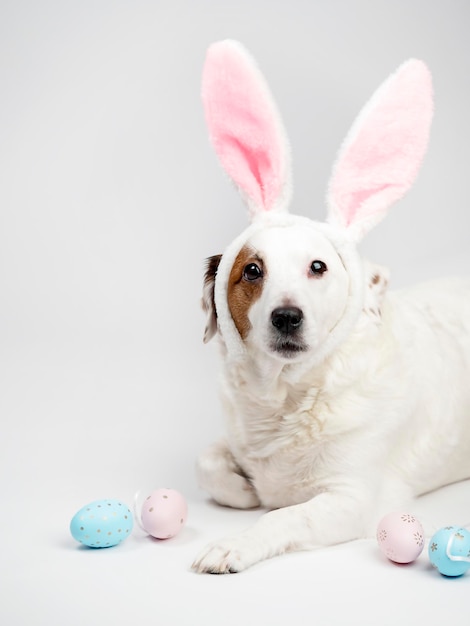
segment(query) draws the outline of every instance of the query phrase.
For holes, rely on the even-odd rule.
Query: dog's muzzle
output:
[[[301,352],[305,352],[308,348],[301,338],[301,333],[303,322],[303,314],[302,310],[296,307],[280,307],[273,310],[271,314],[271,319],[273,338],[271,345],[273,351],[285,358],[290,359],[297,355]]]

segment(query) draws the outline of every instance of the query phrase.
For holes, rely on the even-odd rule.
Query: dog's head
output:
[[[376,268],[369,277],[356,250],[355,243],[383,217],[391,204],[403,195],[413,182],[426,148],[432,114],[432,87],[429,73],[422,61],[408,61],[380,87],[355,123],[340,152],[329,186],[327,223],[320,223],[287,213],[291,192],[290,153],[280,117],[262,76],[245,50],[236,42],[226,41],[212,45],[208,52],[203,77],[203,98],[212,141],[222,164],[245,198],[253,222],[222,254],[210,258],[206,269],[203,304],[208,316],[205,340],[220,332],[228,353],[239,354],[251,346],[277,359],[287,362],[323,357],[351,331],[361,310],[378,308],[385,279]]]
[[[283,223],[256,228],[247,238],[228,268],[224,262],[221,269],[222,255],[209,258],[205,279],[205,296],[203,300],[208,317],[205,339],[210,339],[217,330],[217,316],[227,315],[234,326],[233,330],[245,345],[251,345],[279,359],[290,361],[302,360],[323,344],[345,314],[350,292],[350,278],[342,259],[326,235],[309,220],[287,220]],[[215,302],[215,277],[221,277],[222,270],[226,277],[226,286],[220,299],[227,302],[226,312],[221,312]]]

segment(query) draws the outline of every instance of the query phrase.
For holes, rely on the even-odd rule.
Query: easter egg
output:
[[[450,577],[455,577],[463,575],[466,571],[470,569],[470,532],[463,528],[451,526],[441,529],[433,535],[429,543],[428,552],[430,561],[438,570],[442,575]]]
[[[173,537],[182,529],[186,521],[187,515],[187,504],[183,496],[176,490],[162,488],[154,491],[147,497],[142,506],[141,517],[142,525],[148,534],[159,539],[165,539]]]
[[[95,501],[81,508],[73,517],[70,524],[70,530],[73,537],[79,542],[87,546],[94,548],[102,548],[115,546],[120,543],[130,535],[133,527],[133,518],[130,509],[122,501],[111,499],[104,499]]]
[[[420,555],[424,547],[424,531],[420,522],[411,514],[394,512],[387,515],[381,520],[377,528],[377,541],[380,549],[388,559],[394,562],[403,564],[412,562]]]

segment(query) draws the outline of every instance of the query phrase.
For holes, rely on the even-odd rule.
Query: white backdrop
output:
[[[0,618],[7,624],[98,623],[108,610],[115,624],[133,617],[144,618],[152,605],[152,578],[162,556],[172,589],[183,587],[189,604],[178,603],[180,623],[200,624],[191,606],[210,596],[215,585],[231,598],[231,584],[189,574],[186,569],[203,542],[250,522],[258,513],[240,514],[211,507],[194,482],[193,465],[198,452],[224,430],[216,390],[217,369],[216,348],[202,345],[204,319],[199,307],[204,258],[221,251],[246,224],[245,208],[218,166],[208,141],[199,94],[204,51],[211,42],[228,37],[241,40],[257,58],[277,100],[292,143],[295,187],[294,212],[322,219],[324,191],[336,152],[355,115],[382,80],[409,56],[425,59],[434,76],[436,110],[429,151],[415,187],[361,246],[366,256],[391,267],[394,288],[437,275],[470,273],[468,194],[468,164],[470,160],[470,52],[468,40],[470,5],[462,1],[386,0],[229,0],[126,0],[2,0],[0,7],[0,421],[1,532],[9,547],[2,558],[5,583],[0,586]],[[191,500],[190,522],[173,555],[166,545],[154,561],[142,538],[100,558],[128,571],[134,600],[125,603],[120,585],[101,588],[105,604],[74,593],[75,578],[101,576],[95,554],[78,553],[67,531],[70,518],[85,502],[113,496],[131,502],[135,492],[161,486],[176,487]],[[450,492],[457,519],[441,521],[462,524],[470,514],[469,490]],[[271,610],[267,586],[262,609],[271,622],[305,609],[300,601]],[[298,554],[284,560],[299,573],[305,563]],[[248,617],[238,605],[224,622]],[[282,573],[281,566],[270,564],[257,571]],[[324,558],[344,562],[344,554],[336,550]],[[308,556],[309,577],[316,571],[315,558]],[[236,582],[238,593],[247,594],[242,582]],[[370,623],[378,623],[371,608]],[[52,589],[61,591],[59,603]]]

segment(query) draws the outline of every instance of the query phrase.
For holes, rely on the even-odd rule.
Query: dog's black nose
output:
[[[298,307],[280,307],[273,310],[271,315],[272,325],[281,332],[288,334],[297,331],[302,324],[303,318],[303,313]]]

